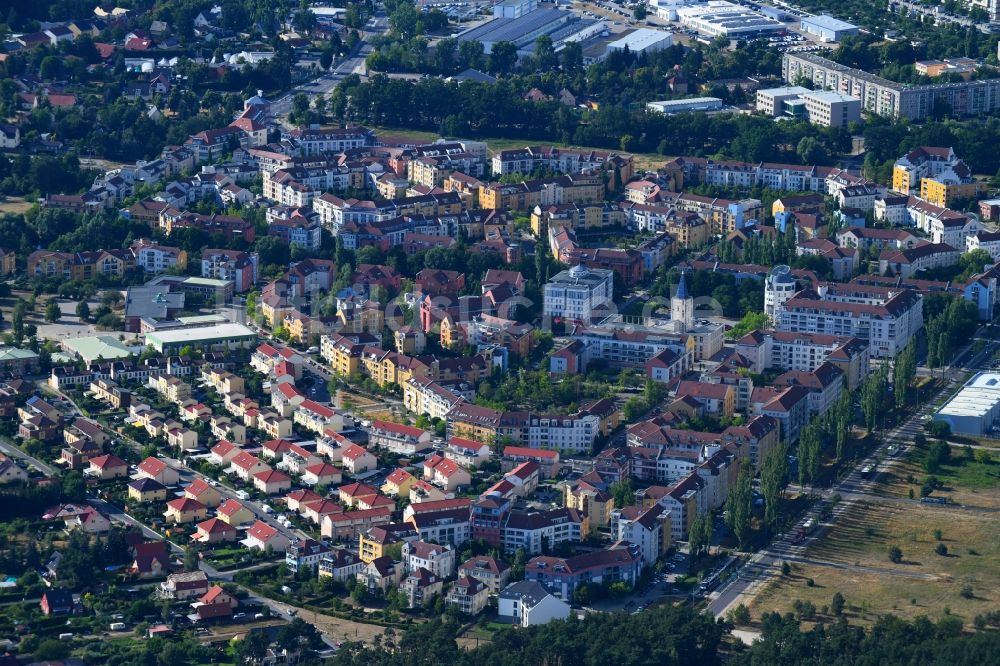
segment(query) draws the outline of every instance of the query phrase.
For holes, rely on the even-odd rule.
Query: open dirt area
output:
[[[11,196],[0,200],[0,214],[22,214],[31,208],[34,204],[26,201],[21,197],[15,197]]]
[[[996,609],[1000,599],[1000,516],[952,507],[858,502],[845,513],[829,533],[812,545],[801,557],[792,558],[792,575],[779,577],[751,602],[751,611],[756,621],[764,611],[792,612],[795,600],[809,601],[820,611],[839,590],[846,599],[846,614],[851,621],[870,622],[885,614],[913,617],[920,615],[939,617],[949,612],[970,624],[976,614]],[[902,550],[902,561],[893,564],[888,557],[889,548],[894,545]],[[935,551],[940,543],[948,549],[945,556]]]

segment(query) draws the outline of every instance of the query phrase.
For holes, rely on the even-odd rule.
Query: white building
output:
[[[869,343],[872,356],[879,358],[894,358],[923,325],[921,295],[913,290],[849,285],[837,285],[835,289],[824,285],[815,290],[802,290],[786,301],[775,317],[776,329],[784,331],[814,333],[857,337]]]
[[[568,619],[570,612],[570,606],[547,591],[536,581],[521,581],[510,585],[500,592],[499,597],[498,616],[503,620],[522,627],[542,625],[554,620]]]
[[[647,103],[647,109],[668,115],[670,114],[686,112],[700,112],[713,111],[722,109],[724,105],[723,100],[719,98],[705,96],[707,97],[696,97],[671,100],[656,101]]]
[[[590,322],[595,311],[611,303],[613,299],[613,271],[604,269],[591,269],[578,265],[566,271],[563,271],[552,277],[544,287],[544,296],[543,317],[560,318],[571,321]]]
[[[862,103],[860,98],[833,91],[814,91],[801,95],[805,105],[807,118],[810,122],[827,127],[846,127],[849,122],[855,122],[860,120]]]
[[[781,32],[786,29],[785,24],[741,6],[722,0],[710,0],[706,3],[693,5],[677,9],[676,13],[682,25],[710,37],[723,36],[732,39],[740,39]]]
[[[646,28],[640,28],[614,41],[610,42],[607,46],[607,53],[609,54],[615,51],[622,51],[627,48],[631,53],[636,54],[644,52],[652,52],[668,48],[672,45],[672,33],[664,31]]]
[[[790,268],[786,265],[777,265],[765,279],[764,312],[773,322],[776,318],[777,313],[782,307],[796,292],[798,288],[795,277],[791,273]]]
[[[947,423],[954,433],[982,435],[993,429],[1000,412],[1000,373],[984,372],[978,374],[967,382],[965,386],[934,415],[934,420]]]

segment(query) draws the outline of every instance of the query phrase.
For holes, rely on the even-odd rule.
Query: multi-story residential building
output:
[[[753,413],[773,417],[780,425],[780,433],[783,441],[790,444],[796,442],[802,430],[809,421],[810,413],[810,390],[802,386],[793,385],[783,389],[764,387],[755,389],[751,397],[751,409]]]
[[[659,504],[646,508],[636,505],[613,510],[610,521],[613,541],[624,541],[637,546],[645,566],[654,566],[657,560],[669,550],[671,543],[671,522],[669,510]]]
[[[187,253],[181,248],[158,245],[147,239],[140,239],[132,244],[131,249],[135,257],[136,267],[143,269],[146,273],[158,274],[174,268],[181,270],[185,269],[187,265]]]
[[[258,254],[234,250],[218,249],[204,249],[201,255],[201,276],[213,279],[230,280],[234,282],[236,292],[242,293],[253,288],[257,280],[258,262]]]
[[[880,274],[884,275],[889,274],[904,278],[910,278],[923,271],[953,266],[958,263],[961,252],[953,246],[943,243],[928,243],[924,242],[913,248],[902,250],[884,250],[879,257]]]
[[[776,314],[776,328],[781,331],[812,333],[857,337],[869,344],[871,355],[877,358],[892,358],[901,351],[923,325],[921,296],[909,290],[852,285],[824,286],[817,289],[803,289],[783,304]]]
[[[1000,80],[976,80],[918,85],[898,83],[864,71],[848,67],[811,53],[784,53],[782,63],[782,76],[787,83],[795,83],[803,79],[810,81],[818,89],[828,89],[860,98],[864,110],[882,116],[920,120],[932,114],[937,104],[944,103],[958,116],[986,114],[1000,106]]]
[[[753,331],[736,341],[736,352],[750,361],[753,372],[759,373],[774,369],[811,372],[824,363],[832,363],[844,372],[846,386],[851,390],[855,390],[869,373],[870,363],[870,348],[867,342],[855,337],[809,333],[768,330],[770,331]]]
[[[570,203],[593,203],[603,201],[606,188],[601,177],[589,175],[565,175],[543,180],[534,180],[513,184],[490,183],[480,188],[479,199],[481,207],[488,210],[508,210],[531,211],[537,206],[547,207],[555,204]]]
[[[604,269],[590,269],[578,265],[569,270],[558,273],[545,284],[544,295],[543,316],[589,323],[597,312],[613,300],[613,271]]]
[[[571,543],[579,542],[588,531],[585,518],[573,509],[564,508],[544,511],[510,511],[503,526],[502,546],[505,552],[512,553],[522,547],[527,554],[536,554],[542,552],[543,548],[551,549],[564,542]]]
[[[414,571],[420,568],[427,569],[441,578],[448,578],[455,572],[456,564],[456,553],[453,547],[429,542],[421,540],[403,542],[402,551],[402,557],[408,571]]]
[[[370,130],[364,127],[344,128],[325,128],[302,127],[283,132],[283,138],[289,140],[304,156],[322,155],[328,153],[338,154],[348,150],[367,147],[375,145],[375,134]]]
[[[954,152],[953,148],[920,146],[911,151],[896,161],[893,168],[892,185],[894,191],[919,195],[921,199],[940,207],[947,207],[953,200],[973,198],[978,195],[980,185],[974,181],[970,168]]]
[[[422,377],[410,377],[403,385],[403,404],[407,410],[416,414],[425,414],[432,418],[444,419],[451,410],[461,402],[465,400],[470,400],[474,397],[471,385],[465,385],[468,389],[459,393],[452,390],[462,391],[460,387],[453,384],[447,386],[428,378]]]
[[[504,563],[490,556],[474,556],[459,566],[457,574],[461,577],[465,576],[473,578],[485,584],[490,593],[495,594],[507,586],[510,574],[510,567]]]
[[[829,362],[825,362],[812,371],[808,372],[791,370],[784,373],[774,380],[774,386],[802,386],[809,391],[808,403],[810,415],[823,415],[831,408],[838,399],[846,386],[843,370]]]
[[[637,546],[630,544],[616,544],[608,548],[587,553],[568,558],[541,556],[532,559],[525,565],[525,580],[537,582],[552,593],[566,601],[574,601],[576,591],[579,587],[590,584],[607,585],[618,582],[623,583],[630,589],[634,587],[638,580],[644,565],[642,553]]]
[[[431,433],[415,427],[384,421],[375,420],[369,432],[369,445],[377,448],[384,449],[390,452],[402,455],[412,455],[419,451],[424,450],[430,447]]]
[[[466,575],[461,575],[452,586],[446,597],[446,603],[456,608],[461,613],[468,616],[477,615],[485,609],[489,598],[490,590],[485,583],[474,577]]]

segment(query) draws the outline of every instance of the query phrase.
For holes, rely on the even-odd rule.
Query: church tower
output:
[[[676,291],[671,300],[671,319],[675,322],[678,332],[684,333],[691,328],[693,323],[694,302],[688,293],[686,285],[686,277],[684,272],[682,272]]]

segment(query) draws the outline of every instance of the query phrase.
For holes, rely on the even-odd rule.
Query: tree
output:
[[[27,306],[23,301],[19,300],[13,309],[12,318],[12,333],[16,342],[20,342],[24,336],[24,317]]]
[[[838,591],[832,597],[830,609],[835,616],[839,616],[842,614],[845,604],[845,599],[842,593]]]
[[[689,544],[691,555],[696,558],[708,550],[713,532],[711,515],[706,512],[697,515],[693,521],[689,531]]]
[[[796,152],[803,164],[807,164],[812,165],[825,163],[829,158],[827,151],[819,139],[813,136],[804,136],[799,142],[796,148]]]
[[[740,603],[728,612],[728,620],[733,624],[739,626],[745,626],[751,623],[751,614],[748,607],[744,604]]]
[[[67,642],[54,639],[46,639],[40,643],[32,655],[36,661],[50,661],[61,660],[67,658],[71,652]]]
[[[61,311],[58,304],[54,299],[50,299],[46,305],[44,317],[46,321],[53,322],[58,321],[61,315]]]
[[[903,553],[900,547],[896,545],[892,545],[888,551],[888,559],[892,562],[896,564],[900,563],[903,558]]]
[[[635,5],[633,9],[633,18],[637,21],[642,21],[646,19],[648,12],[646,4],[643,3]]]
[[[200,560],[198,552],[192,547],[185,548],[184,557],[184,570],[187,572],[197,571],[199,567],[199,562]]]
[[[255,628],[246,633],[243,639],[236,643],[234,654],[236,656],[237,662],[242,664],[259,662],[265,655],[270,641],[267,634],[264,630]]]
[[[293,97],[292,104],[292,115],[296,120],[298,122],[303,122],[307,117],[309,109],[309,100],[306,94],[302,93],[298,93]]]
[[[783,444],[768,452],[761,466],[760,483],[761,492],[764,502],[764,521],[768,528],[774,528],[777,524],[779,515],[778,510],[782,492],[788,482],[789,473],[787,445]]]
[[[821,444],[822,436],[816,419],[805,427],[800,434],[798,446],[798,458],[799,484],[804,485],[817,481],[821,460]]]
[[[91,315],[90,310],[89,303],[85,300],[81,300],[76,307],[76,315],[79,317],[81,321],[88,321]]]
[[[493,45],[489,58],[489,71],[495,74],[511,74],[517,62],[517,47],[513,42],[505,41],[499,41]]]
[[[909,401],[909,388],[916,375],[916,355],[915,344],[912,339],[896,359],[893,368],[893,386],[895,397],[895,404],[897,408],[903,408]]]
[[[615,506],[619,508],[629,506],[635,503],[635,493],[634,488],[630,479],[626,478],[612,484],[610,490],[615,502]]]
[[[731,491],[726,501],[726,524],[735,535],[741,548],[747,544],[750,531],[750,523],[752,515],[752,491],[753,469],[751,464],[747,460],[742,460],[738,476],[735,486]]]
[[[325,70],[329,70],[332,65],[333,61],[333,54],[332,50],[328,49],[324,49],[321,53],[319,63],[321,67]]]

